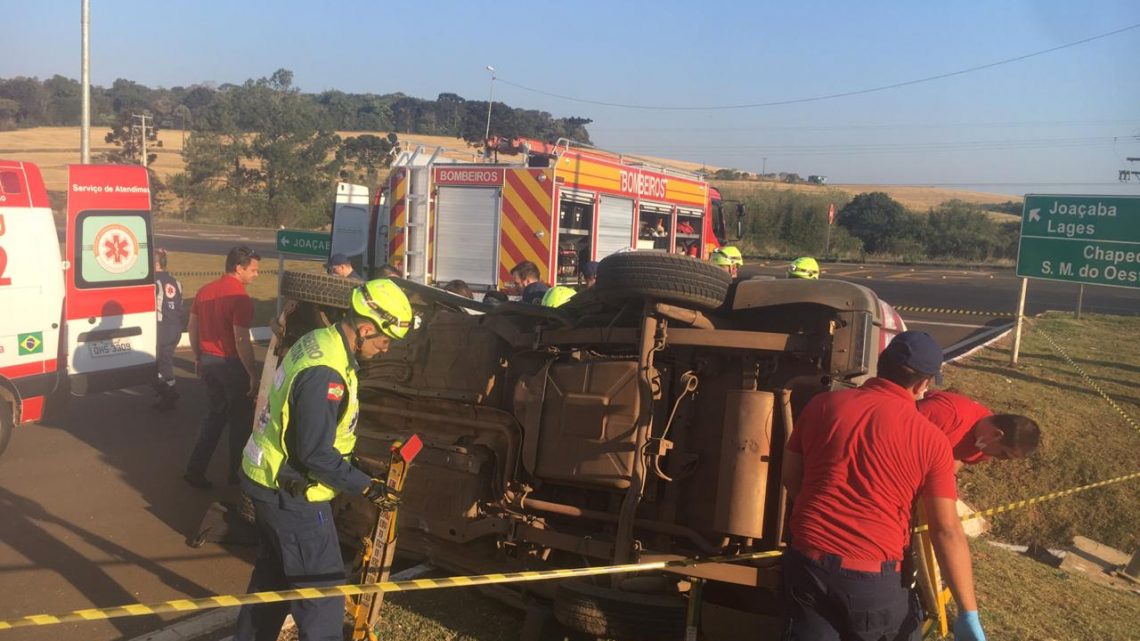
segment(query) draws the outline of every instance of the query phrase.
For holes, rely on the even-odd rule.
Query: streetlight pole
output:
[[[88,164],[90,160],[90,76],[89,53],[89,0],[83,0],[81,4],[81,117],[80,129],[81,164]]]
[[[489,65],[485,67],[491,74],[487,116],[484,140],[485,150],[485,156],[489,157],[490,154],[488,144],[493,101],[493,90],[495,78],[495,68]]]

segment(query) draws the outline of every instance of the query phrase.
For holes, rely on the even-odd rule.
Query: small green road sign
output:
[[[324,232],[316,232],[299,230],[281,229],[276,232],[276,244],[278,252],[308,256],[318,256],[327,257],[330,251],[331,241],[331,234]]]
[[[1023,213],[1016,272],[1023,277],[1140,289],[1140,196],[1039,195],[1026,195]]]

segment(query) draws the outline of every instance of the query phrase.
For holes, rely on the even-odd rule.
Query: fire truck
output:
[[[704,259],[724,241],[725,224],[718,192],[699,175],[592,148],[564,139],[552,144],[523,138],[495,138],[488,140],[487,149],[494,154],[520,157],[516,163],[467,163],[443,157],[441,149],[429,155],[422,149],[399,156],[368,212],[367,187],[339,184],[331,253],[345,253],[367,274],[386,263],[397,267],[406,279],[426,285],[461,279],[477,290],[510,288],[510,269],[525,260],[535,264],[546,284],[577,284],[581,265],[627,249],[677,253]]]
[[[61,257],[60,241],[46,188],[39,168],[33,163],[0,160],[0,443],[2,454],[17,424],[41,420],[48,399],[65,399],[68,392],[76,396],[155,382],[156,304],[151,238],[150,189],[146,170],[140,166],[72,165],[68,167],[66,220]]]

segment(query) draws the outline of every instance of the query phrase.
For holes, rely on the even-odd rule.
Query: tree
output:
[[[837,223],[849,231],[851,235],[862,241],[866,250],[872,253],[889,251],[893,242],[912,236],[914,232],[914,226],[907,217],[907,212],[902,205],[883,192],[860,193],[838,212]]]
[[[926,247],[928,254],[932,256],[944,256],[970,260],[981,260],[989,258],[998,249],[999,231],[998,227],[987,214],[974,205],[960,200],[951,200],[930,211],[927,218]]]
[[[111,125],[111,129],[105,137],[105,142],[115,145],[118,149],[102,155],[108,163],[125,164],[134,164],[139,162],[144,144],[144,136],[143,119],[128,111],[120,113],[118,119]],[[138,115],[145,116],[145,145],[148,149],[145,165],[149,167],[157,157],[157,153],[148,150],[163,146],[158,137],[158,127],[154,118],[150,116],[149,111]]]
[[[338,153],[345,167],[341,170],[340,175],[342,179],[364,181],[370,184],[377,182],[378,169],[389,166],[392,159],[392,151],[398,143],[395,134],[389,134],[388,139],[369,134],[359,136],[346,138],[341,144]]]

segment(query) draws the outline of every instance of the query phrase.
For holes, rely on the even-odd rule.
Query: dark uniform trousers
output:
[[[227,425],[229,429],[227,469],[231,483],[236,483],[241,475],[241,463],[242,451],[252,431],[254,399],[249,398],[250,379],[239,359],[226,359],[204,354],[201,359],[202,377],[207,392],[208,410],[187,467],[187,472],[204,476],[210,460]]]
[[[254,506],[259,540],[259,551],[248,588],[248,592],[269,591],[339,585],[345,582],[346,576],[329,502],[308,502],[255,485],[243,475],[241,482],[243,491],[250,497]],[[276,641],[286,615],[291,613],[297,625],[300,641],[341,641],[345,612],[344,596],[241,606],[235,637],[235,641]]]
[[[783,556],[784,584],[789,619],[784,636],[784,641],[918,641],[921,637],[922,612],[917,595],[904,585],[897,564],[887,563],[879,573],[842,569],[838,557],[825,557],[820,561],[812,560],[788,546]]]

